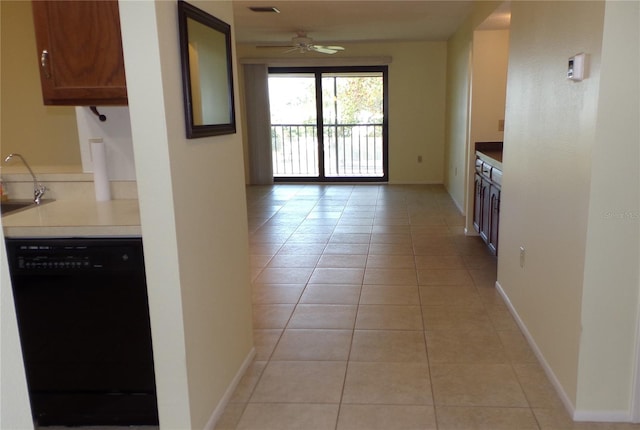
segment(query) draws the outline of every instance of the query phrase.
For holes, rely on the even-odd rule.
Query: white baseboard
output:
[[[637,322],[636,339],[636,346],[635,363],[636,363],[634,379],[634,385],[632,393],[632,404],[631,408],[632,422],[636,423],[640,423],[640,317]],[[638,314],[640,316],[640,303],[639,301]]]
[[[252,348],[228,387],[220,401],[212,413],[203,430],[213,430],[218,422],[241,379],[252,362],[256,355],[256,349]]]
[[[570,416],[575,417],[575,407],[569,397],[566,393],[549,365],[546,361],[543,355],[529,331],[510,301],[507,295],[498,281],[496,281],[496,288],[504,301],[535,355],[562,401]]]
[[[499,282],[496,281],[496,288],[504,301],[533,351],[535,355],[555,389],[568,412],[574,421],[587,422],[632,422],[633,418],[629,411],[615,411],[581,410],[576,409],[569,397],[566,393],[549,365],[545,359],[526,326],[519,316]]]
[[[630,414],[626,411],[584,411],[576,410],[573,415],[574,421],[587,422],[622,422],[627,423],[632,421]]]
[[[478,232],[473,228],[472,229],[468,229],[466,226],[464,229],[465,236],[475,237],[479,237],[480,236]]]
[[[448,193],[455,205],[461,215],[465,215],[464,206],[461,206],[457,200],[453,198],[453,196],[449,193]],[[446,191],[448,192],[448,190]]]

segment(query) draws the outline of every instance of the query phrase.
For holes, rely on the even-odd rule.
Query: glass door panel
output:
[[[273,74],[269,76],[269,98],[271,117],[273,177],[306,177],[315,178],[319,177],[317,118],[315,77],[314,73],[306,74]]]
[[[384,118],[383,101],[383,80],[382,71],[372,73],[322,73],[322,84],[324,175],[329,178],[380,177],[384,177],[383,148],[383,122]]]

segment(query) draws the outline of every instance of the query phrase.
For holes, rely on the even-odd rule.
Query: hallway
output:
[[[256,359],[239,385],[216,428],[223,429],[340,429],[432,429],[449,430],[480,429],[624,429],[639,428],[631,424],[573,423],[494,286],[496,278],[496,261],[479,238],[464,236],[463,219],[442,185],[276,185],[247,187]]]

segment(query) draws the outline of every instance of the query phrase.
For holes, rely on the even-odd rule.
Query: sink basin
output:
[[[3,216],[23,210],[37,206],[33,200],[19,200],[17,199],[15,200],[4,201],[0,202],[0,214]],[[50,200],[42,200],[40,204],[41,205],[45,204],[54,200],[48,199]]]

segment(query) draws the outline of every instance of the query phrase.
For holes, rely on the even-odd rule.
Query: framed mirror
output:
[[[186,129],[187,139],[236,133],[231,47],[231,29],[228,24],[200,9],[182,0],[178,0],[178,13]]]

